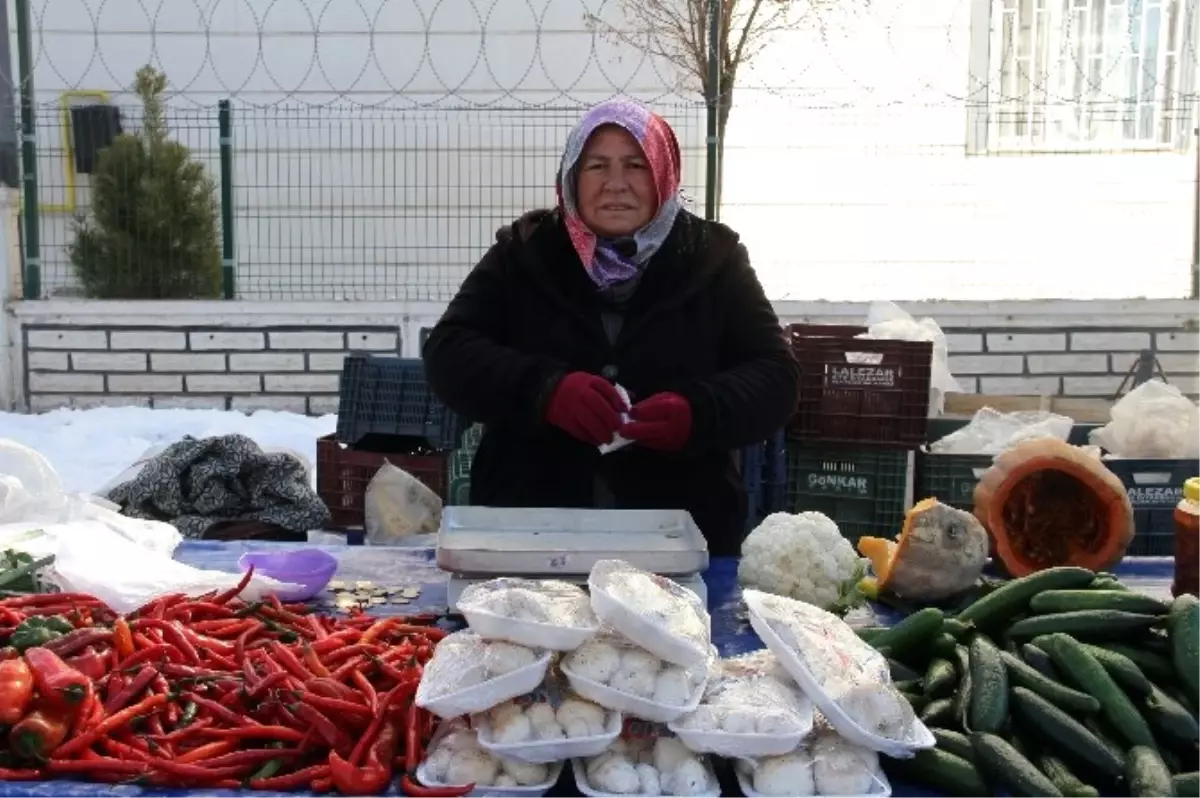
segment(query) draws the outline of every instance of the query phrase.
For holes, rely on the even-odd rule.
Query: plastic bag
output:
[[[789,753],[755,760],[741,759],[734,766],[745,796],[855,796],[890,796],[891,787],[882,771],[876,752],[845,740],[832,729],[827,727],[819,732],[812,741]]]
[[[747,590],[744,594],[752,626],[801,688],[841,734],[851,741],[894,756],[911,756],[912,749],[932,746],[935,742],[931,733],[916,717],[909,703],[892,683],[885,657],[860,639],[848,625],[835,616],[816,607],[783,597]]]
[[[658,722],[668,722],[694,710],[701,700],[715,651],[710,648],[710,656],[700,665],[687,668],[667,662],[643,648],[612,634],[602,634],[592,638],[563,659],[560,668],[574,690],[584,697],[604,707]]]
[[[1158,380],[1151,380],[1130,391],[1112,407],[1110,423],[1091,432],[1089,438],[1091,443],[1101,447],[1113,456],[1125,458],[1164,459],[1194,459],[1200,456],[1200,406],[1184,397],[1177,387]]]
[[[533,580],[511,577],[505,577],[469,585],[457,600],[457,606],[472,630],[485,639],[505,640],[522,645],[559,651],[570,651],[578,647],[599,630],[599,623],[592,609],[588,595],[580,586],[559,580]]]
[[[501,641],[486,641],[468,629],[447,636],[435,648],[433,657],[425,666],[415,699],[417,705],[444,719],[486,711],[503,702],[534,690],[544,679],[552,657],[551,653]]]
[[[428,747],[425,759],[419,763],[416,775],[419,782],[428,787],[459,786],[473,783],[479,788],[469,795],[507,796],[545,795],[558,779],[563,767],[561,763],[550,765],[494,756],[480,745],[476,733],[459,718],[441,723]]]
[[[1051,437],[1066,442],[1075,422],[1068,417],[1044,411],[1023,411],[1004,413],[989,407],[984,407],[977,411],[967,425],[930,444],[929,451],[936,454],[998,454],[1020,443],[1035,438]]]
[[[620,738],[599,756],[573,762],[577,786],[584,795],[593,796],[633,795],[642,796],[720,796],[720,786],[707,758],[689,751],[679,739],[662,726],[638,721],[628,721]]]
[[[812,729],[814,720],[813,706],[769,650],[764,649],[737,657],[721,660],[716,664],[700,704],[695,711],[671,723],[669,727],[691,750],[733,758],[778,755],[794,750]]]
[[[409,473],[385,461],[368,484],[364,498],[364,514],[365,540],[368,545],[388,545],[415,535],[438,533],[444,503],[437,494]]]
[[[944,407],[944,394],[961,392],[961,388],[953,377],[948,364],[948,346],[946,338],[940,327],[934,319],[927,317],[917,321],[908,313],[890,301],[875,301],[869,306],[866,324],[868,332],[857,337],[880,340],[928,341],[933,343],[930,379],[930,394],[929,411],[931,416],[940,415]]]
[[[626,439],[619,435],[615,435],[611,443],[603,444],[598,447],[601,455],[607,454],[625,447],[631,444],[631,440]],[[627,409],[631,407],[631,400],[625,388],[620,385],[615,385],[616,389]],[[621,422],[628,423],[630,419],[628,412],[621,414]]]
[[[472,718],[472,725],[477,731],[480,745],[494,755],[530,762],[544,763],[598,755],[616,740],[621,731],[623,718],[620,712],[608,710],[569,691],[564,691],[555,679],[549,677],[542,686],[533,692],[502,703]]]
[[[696,594],[671,580],[639,569],[622,560],[598,560],[590,571],[588,582],[592,607],[598,619],[634,643],[666,661],[689,668],[702,665],[710,660],[711,642],[710,618],[704,605]]]

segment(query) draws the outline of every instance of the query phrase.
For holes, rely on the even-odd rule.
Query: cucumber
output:
[[[1200,740],[1200,723],[1179,703],[1155,686],[1151,685],[1151,692],[1140,701],[1143,714],[1153,728],[1169,741],[1184,747],[1194,747]]]
[[[1143,745],[1154,748],[1155,742],[1149,726],[1126,695],[1115,682],[1098,660],[1089,653],[1078,641],[1066,634],[1054,634],[1039,646],[1045,648],[1065,675],[1099,701],[1102,715],[1110,720],[1115,728],[1130,745]]]
[[[903,663],[889,657],[888,660],[890,676],[894,682],[899,682],[917,680],[921,680],[924,676]]]
[[[943,750],[935,748],[919,750],[909,759],[882,758],[888,770],[898,775],[906,781],[934,788],[939,793],[949,796],[986,796],[992,793],[971,761]]]
[[[909,680],[893,682],[894,687],[901,692],[921,694],[922,691],[923,679],[917,679],[915,680]]]
[[[1007,631],[1008,636],[1014,639],[1028,639],[1048,634],[1065,633],[1081,639],[1100,639],[1127,638],[1132,633],[1147,630],[1160,620],[1157,616],[1113,610],[1079,610],[1067,612],[1032,616],[1013,624]]]
[[[1041,649],[1031,643],[1026,643],[1021,648],[1021,655],[1024,661],[1044,676],[1057,682],[1060,678],[1049,655]]]
[[[1147,678],[1133,661],[1121,654],[1102,648],[1085,644],[1084,649],[1097,659],[1114,680],[1133,697],[1143,697],[1149,695],[1153,686]]]
[[[961,623],[970,623],[979,628],[993,628],[1001,626],[1026,609],[1031,598],[1035,595],[1046,590],[1067,589],[1082,587],[1090,583],[1095,575],[1087,569],[1069,566],[1048,569],[1011,581],[980,599],[957,615],[955,619]]]
[[[969,736],[976,753],[981,770],[992,779],[1011,787],[1011,794],[1023,796],[1063,796],[1056,785],[1023,756],[1009,743],[996,735],[978,732],[974,732]]]
[[[1098,647],[1123,655],[1137,665],[1146,677],[1152,681],[1161,685],[1177,682],[1177,678],[1174,667],[1170,660],[1155,653],[1144,650],[1133,645],[1118,643],[1102,643]]]
[[[1149,596],[1126,590],[1049,590],[1036,595],[1030,600],[1029,609],[1036,614],[1045,614],[1087,610],[1114,610],[1155,615],[1166,615],[1171,605]]]
[[[1035,762],[1041,771],[1057,786],[1064,796],[1071,798],[1098,798],[1099,792],[1095,787],[1082,781],[1074,774],[1066,763],[1055,755],[1043,752],[1035,758]]]
[[[969,709],[969,730],[995,734],[1000,731],[1008,715],[1008,694],[1009,690],[1008,675],[1002,658],[1002,653],[986,635],[978,634],[972,640],[969,647],[969,664],[971,675],[971,695]]]
[[[865,642],[869,643],[889,628],[885,626],[867,626],[854,629],[856,635]]]
[[[1095,578],[1088,586],[1088,590],[1107,591],[1129,591],[1128,586],[1124,585],[1117,577],[1111,574],[1103,573],[1098,573]]]
[[[1067,712],[1073,714],[1092,714],[1099,711],[1100,705],[1096,698],[1086,693],[1075,690],[1049,678],[1009,653],[1005,652],[1001,656],[1007,669],[1010,683],[1030,690]]]
[[[1200,700],[1200,603],[1195,596],[1184,594],[1175,599],[1171,607],[1168,619],[1168,633],[1171,645],[1171,655],[1178,677],[1191,701],[1190,707],[1196,707]]]
[[[1126,784],[1134,798],[1168,798],[1175,794],[1171,775],[1155,748],[1143,746],[1135,746],[1127,753],[1126,770]]]
[[[919,715],[929,702],[926,696],[920,693],[901,692],[900,694],[908,701],[913,710],[914,714]]]
[[[954,692],[958,679],[954,666],[950,661],[940,658],[935,658],[931,662],[924,676],[922,687],[922,692],[933,700],[951,696]]]
[[[871,646],[878,649],[885,646],[891,648],[891,656],[903,659],[906,652],[919,649],[924,646],[941,631],[944,615],[940,609],[929,607],[911,614],[889,629],[871,639]]]
[[[954,712],[954,701],[949,698],[944,698],[931,701],[920,711],[919,719],[928,726],[945,726],[953,722]]]
[[[1088,729],[1065,712],[1026,688],[1016,687],[1013,691],[1012,700],[1014,711],[1020,720],[1027,725],[1038,730],[1041,735],[1074,757],[1112,778],[1119,778],[1124,772],[1124,759],[1101,742]]]
[[[935,636],[930,645],[930,652],[933,657],[949,660],[953,659],[957,640],[950,634],[944,631]]]
[[[1100,715],[1094,715],[1083,718],[1082,724],[1110,754],[1123,763],[1125,758],[1125,748],[1116,741],[1117,737],[1113,732],[1111,725],[1106,723]]]
[[[968,737],[962,733],[948,729],[932,728],[931,731],[937,741],[937,748],[972,762],[975,760],[975,753]]]
[[[967,732],[971,731],[969,723],[969,711],[973,689],[969,652],[966,646],[959,645],[956,650],[956,669],[959,674],[959,680],[957,690],[954,697],[954,718],[962,729]]]
[[[1193,771],[1186,773],[1180,773],[1173,776],[1172,781],[1175,796],[1191,798],[1200,796],[1200,772]]]
[[[946,618],[943,623],[942,631],[949,634],[960,642],[965,642],[965,638],[974,630],[974,625],[964,621],[959,618]]]

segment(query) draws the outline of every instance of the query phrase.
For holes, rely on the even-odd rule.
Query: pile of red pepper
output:
[[[253,574],[229,591],[191,599],[179,594],[160,598],[128,616],[118,617],[93,597],[81,594],[30,595],[0,601],[0,643],[30,618],[64,618],[74,630],[21,651],[11,646],[0,651],[0,728],[6,728],[7,749],[0,753],[0,780],[38,780],[63,776],[106,782],[197,788],[305,789],[359,796],[383,793],[399,770],[402,792],[423,798],[460,797],[474,788],[425,788],[411,776],[434,729],[435,719],[413,702],[424,664],[444,632],[431,625],[437,616],[377,619],[358,612],[342,619],[310,613],[304,605],[286,605],[275,599],[249,604],[238,598]]]

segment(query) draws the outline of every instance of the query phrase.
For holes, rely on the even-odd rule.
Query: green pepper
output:
[[[67,620],[59,616],[38,616],[28,618],[15,628],[9,640],[9,645],[22,652],[30,648],[43,646],[51,641],[74,631],[75,627]]]

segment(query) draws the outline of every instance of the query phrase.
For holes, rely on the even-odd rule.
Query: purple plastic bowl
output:
[[[243,573],[253,566],[256,573],[284,582],[302,586],[293,590],[282,590],[277,597],[284,601],[305,601],[320,593],[330,581],[338,567],[338,559],[320,549],[301,549],[290,551],[270,552],[264,551],[244,553],[239,559],[239,567]]]

